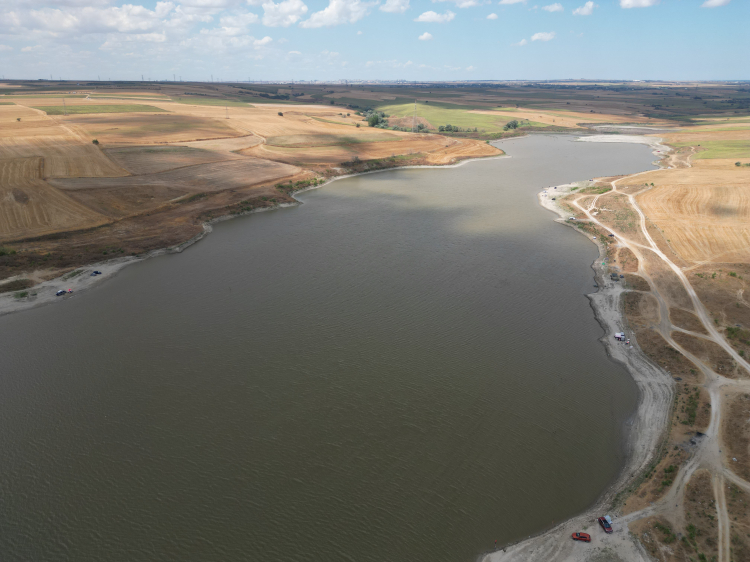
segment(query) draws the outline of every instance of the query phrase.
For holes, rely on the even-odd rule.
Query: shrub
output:
[[[278,116],[282,116],[283,118],[283,112],[278,112]]]
[[[99,143],[100,142],[96,139],[93,139],[92,142],[94,145],[98,145]]]
[[[356,123],[356,127],[359,128],[360,127],[360,123]]]

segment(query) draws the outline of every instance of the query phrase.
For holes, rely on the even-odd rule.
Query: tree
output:
[[[520,123],[516,120],[512,120],[506,124],[504,127],[504,130],[514,130],[518,128],[519,124]]]
[[[278,115],[283,117],[283,113],[282,112],[278,112]]]
[[[94,145],[98,145],[99,143],[100,142],[96,139],[93,139],[92,142]]]
[[[370,127],[374,127],[378,125],[380,123],[381,119],[381,117],[376,113],[374,113],[369,116],[367,120]]]

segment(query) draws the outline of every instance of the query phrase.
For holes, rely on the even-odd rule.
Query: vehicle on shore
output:
[[[578,541],[587,542],[591,542],[591,537],[589,534],[585,533],[578,532],[574,532],[572,535],[572,539]]]
[[[605,517],[600,517],[599,516],[598,521],[600,525],[605,532],[605,533],[609,534],[613,533],[613,529],[611,525],[611,520],[609,516],[603,516]]]

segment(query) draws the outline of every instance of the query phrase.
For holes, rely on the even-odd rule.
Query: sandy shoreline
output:
[[[611,560],[636,561],[650,561],[650,557],[639,543],[628,532],[629,516],[620,517],[618,510],[611,509],[616,497],[629,488],[649,465],[657,453],[667,432],[674,395],[674,381],[670,375],[650,361],[636,345],[631,347],[614,339],[614,332],[627,331],[628,327],[620,308],[620,297],[624,291],[621,282],[610,280],[608,266],[602,264],[606,255],[606,247],[594,238],[600,254],[592,265],[598,290],[587,295],[597,320],[606,334],[600,340],[611,358],[625,367],[635,382],[639,393],[636,411],[627,423],[626,436],[627,461],[616,479],[589,509],[559,524],[526,539],[478,557],[480,562],[537,561],[579,562],[607,553]],[[570,214],[551,199],[567,195],[575,188],[585,187],[593,183],[584,181],[545,189],[537,195],[540,205],[558,215],[557,221],[590,238],[588,234],[579,230],[567,220]],[[660,159],[671,151],[659,138],[621,135],[593,135],[577,139],[584,142],[618,142],[648,144]],[[606,514],[613,517],[614,534],[595,533],[596,541],[586,545],[570,539],[570,533],[598,527],[596,519]]]
[[[126,267],[144,260],[168,254],[179,253],[196,243],[212,232],[212,225],[217,223],[252,214],[301,205],[301,200],[293,203],[284,203],[234,214],[224,215],[203,223],[203,232],[179,245],[155,250],[141,256],[116,258],[88,265],[56,278],[39,284],[27,290],[29,297],[16,298],[17,291],[0,294],[0,316],[18,312],[64,300],[74,298],[82,292],[100,285]],[[474,158],[463,160],[454,164],[444,165],[407,166],[367,171],[334,177],[321,184],[300,189],[290,194],[294,199],[297,194],[323,187],[335,181],[376,173],[407,169],[438,169],[455,168],[471,162],[507,158],[511,157],[504,154],[497,156]],[[69,290],[74,292],[58,298],[55,294],[58,290]],[[92,271],[100,271],[102,275],[92,276]],[[7,280],[24,277],[20,275]]]

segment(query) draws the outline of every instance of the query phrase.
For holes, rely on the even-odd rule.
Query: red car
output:
[[[613,533],[613,530],[608,520],[604,517],[599,517],[598,521],[603,530],[608,534]]]
[[[573,540],[587,542],[591,542],[591,538],[589,534],[576,532],[572,534],[572,536]]]

